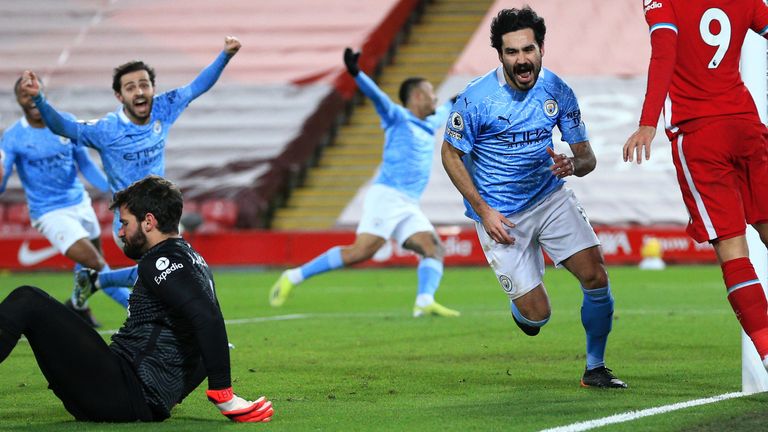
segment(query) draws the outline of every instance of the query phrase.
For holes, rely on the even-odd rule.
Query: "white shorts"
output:
[[[600,244],[583,209],[571,190],[563,187],[530,209],[508,216],[509,220],[515,224],[515,228],[507,228],[507,232],[515,239],[515,245],[506,245],[495,242],[487,233],[481,222],[476,222],[476,229],[481,246],[504,291],[511,300],[517,299],[541,284],[544,271],[543,248],[556,265],[580,251]]]
[[[370,234],[386,239],[394,238],[401,245],[414,234],[420,232],[435,232],[434,228],[421,210],[416,200],[392,188],[379,184],[373,184],[367,192],[364,201],[363,213],[357,229],[357,234],[365,233]]]
[[[92,240],[99,238],[101,232],[99,223],[91,204],[91,198],[86,196],[81,203],[73,206],[57,209],[44,214],[39,218],[31,221],[32,226],[40,232],[61,254],[65,254],[68,249],[77,241],[84,238]]]

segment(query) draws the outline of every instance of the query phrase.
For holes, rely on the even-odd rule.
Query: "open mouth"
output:
[[[521,65],[516,67],[514,71],[517,81],[524,83],[530,82],[533,78],[533,69],[531,65]]]
[[[148,106],[148,99],[144,98],[138,98],[134,100],[133,104],[135,108],[140,109],[142,110],[147,108]]]

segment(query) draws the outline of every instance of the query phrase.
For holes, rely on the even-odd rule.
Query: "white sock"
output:
[[[435,302],[434,301],[434,296],[430,294],[420,294],[416,296],[416,301],[415,303],[417,307],[425,307]]]
[[[295,285],[301,283],[304,279],[300,268],[294,268],[286,271],[286,274],[290,282],[294,284]]]

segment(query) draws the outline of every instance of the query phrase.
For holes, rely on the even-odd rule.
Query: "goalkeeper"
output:
[[[216,296],[212,275],[204,259],[179,236],[178,227],[183,204],[181,194],[174,184],[157,176],[150,176],[115,194],[111,208],[119,210],[121,226],[118,233],[124,243],[123,250],[128,257],[138,260],[138,279],[129,300],[129,316],[108,345],[96,331],[66,307],[38,288],[27,286],[16,288],[0,305],[0,363],[8,356],[22,335],[27,338],[49,387],[62,401],[67,411],[80,421],[116,422],[161,421],[169,417],[172,408],[179,403],[207,377],[208,381],[208,399],[226,416],[236,422],[267,422],[273,414],[272,403],[262,397],[252,402],[233,394],[231,384],[229,350],[224,322]]]

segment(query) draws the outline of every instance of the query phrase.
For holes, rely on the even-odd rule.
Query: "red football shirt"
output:
[[[754,103],[740,76],[739,67],[742,45],[749,28],[765,37],[768,32],[768,8],[763,0],[643,0],[645,16],[650,29],[652,51],[646,96],[640,121],[641,125],[656,126],[663,104],[667,130],[673,134],[680,130],[687,132],[695,129],[707,118],[727,115],[753,118],[758,115]]]

